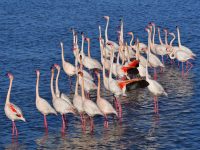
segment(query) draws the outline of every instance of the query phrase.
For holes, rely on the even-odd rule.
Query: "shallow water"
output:
[[[193,1],[179,0],[175,2],[171,0],[167,1],[149,0],[150,1],[139,0],[133,1],[129,0],[121,1],[117,0],[81,1],[75,0],[71,2],[62,0],[46,1],[41,2],[38,0],[32,2],[12,0],[1,0],[0,5],[0,66],[0,72],[1,76],[0,83],[0,96],[1,100],[0,107],[0,149],[101,149],[148,149],[152,150],[157,149],[200,149],[199,139],[200,129],[200,103],[199,98],[200,94],[199,69],[200,61],[198,61],[200,45],[199,47],[200,31],[199,26],[200,21],[198,8],[200,5],[200,1]],[[109,38],[115,41],[117,36],[116,32],[120,17],[124,19],[125,32],[132,31],[139,37],[142,42],[147,42],[147,33],[143,30],[148,22],[153,21],[162,27],[166,27],[174,33],[176,24],[180,27],[182,44],[191,48],[197,55],[197,59],[193,61],[194,67],[187,78],[182,78],[181,73],[177,65],[173,65],[167,64],[164,73],[159,73],[158,81],[163,85],[169,96],[167,97],[159,97],[159,116],[155,115],[153,111],[153,98],[146,89],[129,92],[127,98],[121,98],[123,110],[123,120],[121,126],[110,118],[108,130],[103,128],[103,118],[99,117],[95,118],[95,133],[91,135],[87,129],[86,134],[82,132],[79,119],[78,117],[68,116],[69,125],[65,135],[61,135],[60,131],[61,121],[61,116],[48,116],[49,133],[46,135],[43,127],[43,116],[36,110],[35,103],[35,79],[36,81],[35,69],[40,69],[41,73],[40,90],[40,95],[51,102],[50,83],[50,67],[53,63],[57,63],[61,65],[61,51],[58,42],[63,41],[65,45],[65,56],[68,61],[74,62],[72,51],[72,34],[69,29],[73,27],[80,32],[83,31],[85,35],[91,38],[92,56],[100,60],[99,44],[97,39],[98,35],[98,25],[101,25],[104,30],[106,21],[101,17],[105,15],[110,15]],[[19,137],[12,139],[11,132],[11,121],[7,119],[4,113],[4,104],[7,92],[9,81],[4,75],[9,71],[13,72],[14,78],[13,86],[10,100],[22,109],[27,121],[26,123],[18,121],[17,125],[19,132]],[[60,80],[60,89],[66,93],[70,93],[69,88],[68,79],[62,70]],[[106,98],[112,102],[111,94],[102,87],[102,96]],[[124,38],[129,41],[130,37],[127,36]],[[95,100],[95,92],[91,95]]]

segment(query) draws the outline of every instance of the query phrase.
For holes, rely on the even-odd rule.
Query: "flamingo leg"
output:
[[[104,116],[104,128],[108,128],[108,119],[106,113]]]
[[[64,117],[65,117],[63,113],[62,118],[62,131],[64,134],[65,126],[65,121]]]
[[[157,111],[157,107],[156,96],[154,96],[154,113],[158,112]]]
[[[14,121],[12,121],[12,135],[16,134],[15,133]]]
[[[158,106],[158,97],[156,95],[156,103],[157,107],[156,105],[157,109],[157,115],[159,111]]]
[[[184,63],[182,61],[182,77],[184,77]]]
[[[164,65],[164,59],[162,54],[161,58],[162,56],[162,62]]]
[[[92,133],[94,130],[94,122],[92,117],[90,117],[90,132]]]
[[[46,117],[46,115],[44,115],[44,126],[47,130],[48,127]]]
[[[18,132],[15,122],[13,121],[14,128],[16,136],[18,135]]]
[[[188,61],[187,60],[187,64],[191,65],[190,66],[187,71],[186,73],[187,75],[193,66],[193,64]]]
[[[157,75],[156,68],[154,68],[154,80],[157,80]]]

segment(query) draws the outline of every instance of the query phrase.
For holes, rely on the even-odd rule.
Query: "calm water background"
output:
[[[0,149],[98,149],[185,149],[200,149],[200,140],[199,136],[200,132],[200,103],[199,98],[200,94],[199,69],[200,62],[198,58],[200,48],[199,44],[200,36],[200,10],[199,12],[200,1],[189,0],[170,0],[166,1],[154,0],[144,1],[146,0],[126,0],[122,1],[116,0],[101,0],[97,1],[87,0],[83,1],[47,0],[42,1],[37,0],[30,2],[23,0],[0,0],[0,72],[1,76],[0,81],[0,97],[1,101],[0,106]],[[72,51],[72,33],[68,30],[72,27],[79,31],[84,31],[85,35],[91,38],[92,45],[92,57],[100,59],[99,45],[97,40],[98,34],[98,25],[102,25],[103,31],[105,27],[105,20],[101,17],[105,15],[110,15],[109,38],[115,41],[117,36],[116,32],[120,17],[124,18],[125,33],[132,30],[140,39],[143,43],[147,41],[147,33],[145,33],[144,28],[148,22],[153,21],[162,27],[167,27],[171,32],[175,32],[175,25],[180,26],[182,44],[191,48],[197,55],[197,59],[193,61],[194,67],[187,78],[183,79],[179,70],[176,66],[172,66],[168,64],[164,73],[159,75],[159,80],[169,94],[169,98],[163,97],[159,97],[159,104],[160,112],[159,117],[154,115],[153,108],[153,97],[149,93],[147,89],[139,90],[128,93],[128,98],[122,98],[123,112],[123,121],[121,126],[112,122],[112,117],[108,129],[103,129],[103,118],[95,118],[95,131],[93,135],[88,132],[82,133],[78,117],[68,116],[69,125],[66,131],[66,135],[62,136],[60,132],[61,120],[60,116],[48,116],[49,130],[49,134],[46,136],[43,128],[43,116],[36,110],[35,103],[35,82],[36,80],[35,69],[41,69],[40,95],[51,102],[50,83],[50,66],[54,63],[61,64],[61,51],[58,42],[63,41],[65,45],[65,56],[68,61],[74,62]],[[11,96],[11,101],[20,106],[28,122],[17,122],[19,133],[18,139],[11,139],[11,121],[6,118],[4,112],[4,104],[7,92],[9,80],[3,75],[10,70],[14,75],[14,81]],[[60,81],[60,88],[63,92],[69,93],[68,79],[62,70]],[[102,87],[102,95],[112,102],[112,97]],[[131,39],[126,36],[126,40]],[[95,93],[91,96],[95,97]]]

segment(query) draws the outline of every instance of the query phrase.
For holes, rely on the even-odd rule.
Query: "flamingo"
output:
[[[151,53],[151,50],[149,53],[149,60],[148,60],[152,67],[154,67],[154,77],[155,81],[157,78],[156,67],[159,67],[164,68],[165,67],[163,63],[162,65],[162,63],[159,59],[158,57]],[[149,33],[151,38],[152,27],[150,24],[149,28],[150,27],[149,31],[151,32]],[[150,40],[151,42],[151,39]],[[147,51],[148,53],[148,50]]]
[[[108,46],[108,42],[112,43],[112,44],[114,47],[114,52],[117,52],[119,47],[119,46],[116,42],[109,40],[108,39],[108,30],[109,20],[109,16],[104,16],[105,20],[106,18],[107,23],[106,24],[105,35],[106,49],[109,49],[110,51],[110,47]]]
[[[105,119],[104,123],[104,127],[108,127],[108,119],[107,115],[111,114],[115,114],[118,118],[118,115],[116,111],[110,103],[105,99],[100,96],[100,75],[98,71],[95,72],[98,78],[98,83],[97,98],[97,105],[103,114]]]
[[[105,46],[104,50],[103,51],[103,55],[105,58],[109,58],[110,56],[110,49],[107,49],[109,48]],[[99,41],[101,41],[100,44],[100,50],[105,43],[103,38],[102,40],[101,31],[101,26],[99,26]],[[102,46],[101,47],[101,45],[102,45]]]
[[[84,125],[84,123],[83,119],[84,121],[83,117],[84,113],[83,102],[82,98],[78,93],[78,88],[79,76],[77,73],[77,78],[76,82],[75,93],[73,99],[73,104],[74,106],[77,110],[80,115],[81,119],[82,125]]]
[[[66,125],[65,122],[65,117],[64,115],[68,113],[72,113],[74,114],[76,113],[73,107],[71,107],[71,105],[64,100],[56,96],[55,92],[54,91],[53,85],[54,75],[54,67],[52,67],[51,70],[51,89],[52,99],[53,105],[56,111],[61,114],[62,118],[62,128],[61,132],[64,133]]]
[[[15,120],[21,120],[25,122],[26,122],[26,121],[20,108],[12,103],[10,101],[10,96],[12,85],[13,80],[14,78],[12,74],[11,73],[7,73],[8,78],[9,76],[10,82],[9,87],[6,99],[4,110],[6,115],[12,122],[12,135],[16,135],[16,136],[18,135],[18,131],[15,123]]]
[[[58,85],[58,81],[60,73],[60,69],[61,70],[59,65],[58,64],[54,64],[54,66],[57,70],[56,83],[56,92],[55,92],[57,97],[58,97],[64,100],[70,105],[73,107],[73,106],[70,99],[69,98],[65,93],[60,92]]]
[[[136,45],[134,45],[132,44],[134,39],[134,35],[133,32],[129,32],[126,34],[131,35],[131,38],[132,36],[129,46],[130,44],[130,48],[131,46],[135,51],[136,49]],[[146,44],[139,42],[139,51],[142,52],[143,52],[144,49],[148,49],[147,48]]]
[[[82,93],[83,107],[83,108],[85,112],[90,118],[90,131],[93,132],[94,130],[94,126],[93,117],[97,115],[101,115],[103,116],[102,112],[100,110],[96,104],[96,103],[91,100],[86,98],[85,96],[84,89],[84,85],[83,74],[80,70],[78,73],[82,78],[82,84],[81,89]],[[82,71],[82,66],[81,69]]]
[[[61,45],[62,55],[61,54],[62,58],[62,64],[64,72],[69,76],[70,87],[71,89],[72,84],[71,80],[71,76],[75,75],[76,71],[75,67],[73,67],[75,66],[70,63],[66,61],[65,62],[64,55],[64,47],[62,42],[59,44]]]
[[[96,90],[97,88],[96,84],[91,80],[87,78],[84,77],[84,75],[83,73],[83,77],[81,75],[79,78],[79,83],[82,87],[83,86],[82,83],[82,78],[83,78],[84,82],[87,86],[84,86],[84,90],[88,93],[87,94],[89,98],[90,96],[89,92],[92,90]],[[80,61],[80,66],[83,68],[82,57],[82,56],[81,54],[79,59]],[[85,73],[83,69],[82,69],[82,72]]]
[[[192,50],[185,46],[184,46],[181,44],[180,35],[179,27],[177,26],[176,26],[178,37],[178,43],[180,50],[183,50],[193,57],[196,57],[196,54],[193,53]]]
[[[89,57],[85,55],[83,51],[84,43],[84,35],[82,32],[82,45],[81,49],[82,61],[83,65],[90,70],[93,69],[97,69],[102,70],[102,67],[100,63],[95,59]]]
[[[153,40],[151,44],[151,48],[155,54],[160,55],[162,58],[162,62],[164,65],[164,61],[163,56],[167,54],[166,46],[161,44],[155,44],[154,38],[155,36],[155,24],[153,23],[150,24],[153,26]],[[159,38],[161,41],[160,37]]]
[[[191,63],[187,60],[194,59],[194,57],[190,54],[183,50],[178,49],[180,50],[174,49],[173,49],[172,53],[169,55],[171,59],[175,59],[175,57],[178,61],[182,62],[182,75],[184,78],[184,62],[186,62],[188,66],[189,63],[190,66],[187,70],[186,75],[193,66],[192,63]]]
[[[158,100],[157,96],[162,95],[168,96],[168,95],[163,88],[161,84],[154,80],[149,78],[148,71],[148,66],[146,63],[146,81],[150,84],[147,86],[149,91],[154,95],[154,112],[157,113],[158,113]],[[150,48],[151,41],[151,37],[150,30],[146,28],[146,30],[148,33],[148,47],[147,60],[149,60]]]
[[[50,114],[54,114],[57,115],[57,113],[46,100],[40,97],[39,92],[39,87],[40,71],[38,70],[36,70],[37,77],[36,84],[36,107],[38,110],[38,111],[42,113],[44,117],[44,126],[47,130],[48,128],[47,122],[46,115]]]

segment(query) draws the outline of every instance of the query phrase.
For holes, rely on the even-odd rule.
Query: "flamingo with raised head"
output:
[[[48,128],[46,116],[49,114],[53,114],[57,115],[57,113],[49,103],[44,99],[40,97],[39,92],[39,85],[40,75],[40,71],[38,70],[36,70],[37,79],[36,82],[36,107],[38,110],[38,111],[42,113],[44,117],[44,126],[47,130]]]
[[[9,76],[10,82],[9,87],[6,99],[4,110],[6,115],[12,122],[12,135],[16,135],[16,136],[18,135],[18,131],[15,123],[16,120],[21,120],[25,122],[26,122],[26,121],[20,108],[12,103],[10,101],[10,96],[11,92],[12,84],[14,78],[12,74],[11,73],[7,73],[8,78]]]
[[[77,110],[80,115],[81,119],[82,127],[84,124],[84,115],[83,117],[84,113],[83,102],[82,98],[78,93],[78,89],[79,75],[77,74],[76,84],[75,89],[75,93],[73,99],[73,104],[74,106]]]
[[[81,89],[82,93],[83,107],[83,108],[85,112],[90,118],[90,131],[93,132],[94,128],[94,126],[93,117],[97,115],[101,115],[103,116],[102,112],[100,110],[96,104],[96,103],[91,100],[86,98],[85,96],[84,89],[84,83],[83,74],[80,70],[78,73],[82,78],[82,84]],[[82,71],[82,66],[81,69]]]
[[[108,117],[107,115],[111,114],[115,114],[118,118],[118,115],[116,111],[110,103],[105,99],[100,96],[100,81],[101,83],[100,78],[100,73],[97,71],[95,72],[98,78],[98,82],[97,97],[97,105],[103,114],[105,119],[104,123],[104,127],[108,127]]]
[[[56,111],[61,114],[62,118],[62,127],[61,132],[63,132],[64,134],[66,126],[65,117],[64,115],[68,113],[72,113],[75,114],[76,112],[72,106],[71,108],[71,105],[64,100],[56,96],[53,85],[54,75],[54,67],[51,67],[51,89],[52,99],[53,105]]]
[[[56,93],[55,91],[57,97],[58,97],[64,100],[68,103],[69,103],[69,106],[70,104],[73,108],[73,106],[70,99],[69,98],[65,93],[60,92],[58,84],[60,72],[61,69],[59,65],[58,64],[54,64],[54,66],[57,70],[56,83],[56,91],[55,89]]]
[[[93,69],[97,69],[102,70],[102,66],[101,65],[97,60],[87,56],[84,54],[84,49],[83,51],[84,43],[84,38],[85,40],[84,35],[85,34],[81,33],[82,35],[82,45],[81,49],[82,61],[83,65],[90,70]]]
[[[71,76],[75,75],[76,71],[75,66],[70,63],[66,61],[65,62],[64,53],[64,47],[62,42],[59,44],[61,45],[62,55],[61,53],[62,59],[62,64],[64,72],[68,75],[70,84],[70,88],[72,88],[71,85],[72,87]]]
[[[196,54],[193,53],[192,50],[187,47],[182,45],[181,43],[180,36],[180,31],[178,26],[176,26],[178,37],[178,43],[180,50],[184,50],[186,52],[192,57],[196,57]]]
[[[161,84],[160,84],[156,81],[152,79],[149,78],[148,71],[148,64],[146,64],[146,81],[150,84],[147,86],[149,91],[154,95],[154,112],[157,113],[158,113],[158,100],[157,96],[162,95],[168,96],[167,95],[167,94],[163,88]],[[146,28],[146,30],[148,33],[148,47],[147,60],[149,60],[150,49],[151,41],[151,37],[150,30]]]
[[[108,16],[104,16],[104,17],[106,20],[107,21],[105,31],[105,39],[106,49],[109,49],[110,51],[110,46],[108,46],[108,43],[112,43],[112,44],[114,47],[114,52],[118,52],[119,46],[117,43],[108,39],[108,29],[109,21],[110,17]]]

